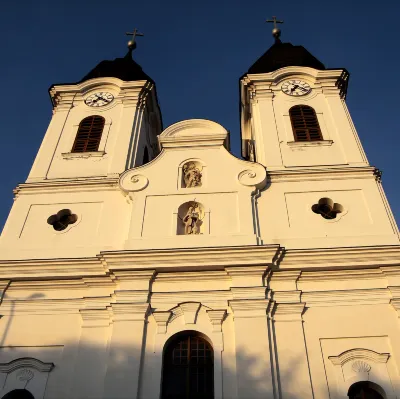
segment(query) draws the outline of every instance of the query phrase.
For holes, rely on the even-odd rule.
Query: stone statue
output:
[[[198,203],[194,202],[193,201],[190,205],[186,214],[182,220],[185,225],[185,235],[196,234],[200,234],[199,224],[200,220],[200,211]]]
[[[200,186],[202,185],[201,178],[202,178],[202,174],[200,170],[197,165],[193,162],[187,162],[183,167],[183,174],[185,186],[186,188],[191,187],[195,187]]]

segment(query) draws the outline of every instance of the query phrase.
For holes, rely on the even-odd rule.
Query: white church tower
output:
[[[54,114],[27,181],[15,189],[15,201],[0,239],[0,285],[2,292],[0,308],[0,399],[140,399],[285,399],[400,398],[400,246],[398,230],[381,185],[379,170],[369,165],[345,102],[349,76],[345,69],[328,69],[303,47],[282,42],[273,17],[275,44],[240,78],[241,125],[243,160],[229,153],[229,131],[213,121],[198,119],[181,121],[163,130],[154,82],[131,57],[139,33],[135,30],[126,57],[100,63],[77,84],[54,84],[50,89]]]

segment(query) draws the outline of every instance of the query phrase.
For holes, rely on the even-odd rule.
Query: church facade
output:
[[[78,83],[53,85],[50,92],[54,113],[27,181],[15,188],[15,200],[0,240],[0,264],[2,299],[0,307],[0,398],[71,399],[159,399],[207,398],[252,399],[260,398],[283,399],[400,398],[400,234],[382,188],[379,170],[369,165],[345,102],[349,76],[345,69],[328,69],[303,47],[281,42],[275,30],[276,42],[240,79],[242,160],[229,153],[229,132],[222,126],[206,119],[185,120],[163,129],[154,82],[132,58],[133,41],[126,57],[102,62]]]

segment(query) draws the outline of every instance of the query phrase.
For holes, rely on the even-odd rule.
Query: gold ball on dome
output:
[[[272,31],[273,36],[277,38],[278,36],[279,38],[281,34],[281,30],[278,28],[274,28]]]

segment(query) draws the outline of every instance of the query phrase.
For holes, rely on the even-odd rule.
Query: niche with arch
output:
[[[178,333],[172,336],[165,344],[163,354],[162,379],[162,399],[171,399],[175,398],[188,399],[210,399],[214,398],[214,352],[212,346],[207,338],[202,334],[196,331],[190,330],[186,330]]]
[[[180,188],[189,188],[200,187],[204,186],[205,176],[205,167],[203,163],[198,160],[189,160],[181,165],[180,170]]]
[[[206,231],[205,225],[206,219],[206,214],[204,206],[200,203],[194,200],[195,201],[189,201],[184,203],[179,206],[177,214],[177,235],[195,235],[204,234]]]

